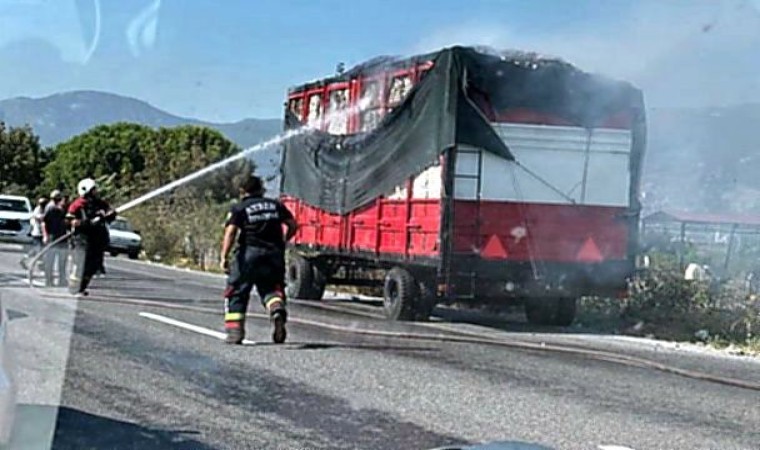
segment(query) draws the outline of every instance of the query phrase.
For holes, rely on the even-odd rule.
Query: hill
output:
[[[79,134],[96,125],[120,122],[131,122],[153,127],[168,127],[186,124],[208,126],[217,129],[244,149],[281,131],[281,121],[277,119],[247,119],[233,123],[212,123],[173,115],[157,108],[141,100],[109,93],[93,91],[72,91],[39,98],[19,97],[0,101],[0,120],[14,126],[30,124],[39,136],[43,145],[53,145]]]

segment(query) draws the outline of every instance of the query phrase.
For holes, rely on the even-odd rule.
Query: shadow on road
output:
[[[136,424],[87,413],[76,409],[43,405],[19,405],[16,414],[16,423],[11,448],[32,448],[79,449],[92,448],[125,449],[149,449],[153,448],[170,449],[211,449],[211,447],[190,437],[200,433],[190,430],[173,430],[155,429]],[[57,408],[57,415],[51,448],[50,434],[44,432],[55,416]]]
[[[328,343],[289,343],[286,349],[289,350],[318,350],[341,349],[356,349],[363,350],[386,351],[402,351],[425,352],[438,352],[440,349],[429,347],[397,346],[383,345],[359,344]],[[270,343],[258,343],[255,345],[259,346],[263,344],[266,345]],[[278,345],[276,344],[270,344],[271,345]]]

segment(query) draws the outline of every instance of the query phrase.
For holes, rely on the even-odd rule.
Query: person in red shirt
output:
[[[96,182],[90,178],[85,178],[79,182],[77,189],[79,197],[72,202],[68,209],[67,216],[74,230],[74,235],[72,240],[74,261],[69,282],[70,293],[82,296],[88,295],[87,288],[93,276],[102,267],[104,254],[109,242],[107,223],[112,222],[116,217],[116,212],[112,210],[107,202],[100,198]]]

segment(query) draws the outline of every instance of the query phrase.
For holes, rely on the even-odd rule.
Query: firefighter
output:
[[[68,209],[67,216],[74,230],[73,243],[74,263],[71,272],[69,287],[71,293],[80,296],[88,295],[87,288],[93,276],[103,264],[103,257],[109,241],[107,223],[113,221],[116,217],[116,213],[99,195],[96,182],[90,178],[85,178],[78,183],[77,190],[79,197],[72,202]]]
[[[285,245],[296,233],[297,225],[290,211],[278,201],[264,197],[265,190],[261,179],[251,175],[240,184],[241,201],[232,206],[227,218],[221,252],[221,267],[228,275],[225,293],[225,316],[226,344],[241,344],[245,335],[245,317],[252,287],[256,287],[260,300],[269,313],[274,329],[272,338],[275,343],[283,343],[286,338],[285,324],[287,320],[286,301],[284,290],[285,258]],[[231,260],[227,259],[237,235],[238,245]],[[283,237],[283,223],[288,229]]]

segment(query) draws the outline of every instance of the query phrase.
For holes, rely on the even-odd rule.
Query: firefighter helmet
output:
[[[84,196],[90,193],[92,190],[97,188],[97,183],[91,178],[86,178],[81,180],[78,184],[77,191],[80,196]]]

